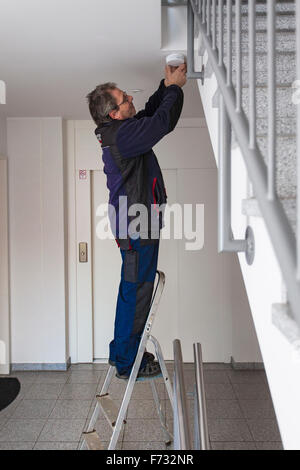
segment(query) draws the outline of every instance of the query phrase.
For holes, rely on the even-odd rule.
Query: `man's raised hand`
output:
[[[164,83],[166,87],[175,84],[181,87],[183,87],[185,84],[187,80],[186,75],[187,68],[185,63],[183,64],[182,64],[177,67],[166,65],[165,70],[165,79]]]

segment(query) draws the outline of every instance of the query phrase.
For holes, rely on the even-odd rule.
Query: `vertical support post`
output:
[[[255,149],[256,143],[256,49],[256,40],[255,36],[256,30],[256,0],[249,0],[248,3],[249,27],[248,26],[249,34],[249,149]]]
[[[267,21],[268,53],[268,128],[268,199],[274,200],[276,192],[276,74],[275,41],[275,2],[272,0],[267,0]]]
[[[295,106],[297,106],[297,131],[296,129],[297,137],[297,280],[300,281],[300,188],[300,127],[300,102]],[[296,0],[296,50],[297,72],[296,76],[297,80],[300,80],[300,0]]]
[[[227,86],[231,86],[232,84],[232,0],[227,0],[226,6],[227,24],[227,72],[226,76]]]
[[[235,17],[236,23],[235,27],[236,29],[235,33],[236,35],[236,111],[240,114],[242,107],[242,55],[241,32],[241,0],[236,0],[235,5]]]
[[[216,50],[216,0],[212,0],[212,49],[215,50]]]
[[[246,251],[247,247],[247,241],[245,240],[232,239],[231,220],[231,125],[225,106],[222,94],[219,94],[219,160],[218,183],[218,251],[221,252],[226,251],[231,252]]]
[[[210,0],[207,0],[207,10],[206,8],[207,12],[207,36],[210,36],[211,24],[211,9]]]
[[[223,0],[219,0],[218,10],[219,24],[219,45],[218,50],[219,48],[218,61],[218,65],[221,67],[223,64],[223,28],[224,30],[223,23]]]

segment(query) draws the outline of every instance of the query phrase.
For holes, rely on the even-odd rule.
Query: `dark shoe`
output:
[[[149,352],[146,351],[143,356],[143,359],[146,359],[148,361],[154,361],[154,357],[155,358],[153,354]],[[115,367],[115,361],[113,361],[109,359],[108,363],[112,366]]]
[[[161,369],[159,363],[154,361],[149,361],[145,366],[139,370],[137,377],[137,379],[141,380],[154,378],[160,376],[161,376]],[[117,378],[127,380],[129,379],[130,373],[129,374],[119,374],[117,371],[116,376]]]

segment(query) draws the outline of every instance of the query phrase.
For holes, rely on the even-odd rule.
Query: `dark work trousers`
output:
[[[121,279],[117,302],[114,330],[114,338],[110,345],[110,359],[116,363],[116,367],[119,374],[127,374],[131,371],[138,349],[140,341],[149,311],[153,290],[157,266],[159,246],[159,239],[152,239],[144,240],[139,238],[127,240],[127,244],[126,249],[121,249],[125,246],[120,242],[121,246],[120,249],[122,258]],[[144,367],[145,363],[143,359],[141,367]]]

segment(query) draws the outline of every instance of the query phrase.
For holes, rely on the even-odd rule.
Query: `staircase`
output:
[[[219,108],[221,95],[228,113],[231,131],[231,207],[229,214],[234,241],[244,239],[246,226],[251,226],[255,239],[255,257],[252,265],[247,264],[243,251],[237,250],[259,342],[282,438],[285,449],[300,449],[300,303],[295,302],[294,290],[300,291],[296,259],[299,255],[296,250],[297,228],[297,115],[297,108],[292,99],[295,92],[293,84],[297,77],[296,44],[296,1],[276,1],[274,25],[275,41],[273,64],[275,64],[275,82],[276,110],[273,130],[276,137],[272,138],[272,125],[268,111],[272,104],[268,96],[270,84],[268,73],[271,67],[268,29],[271,23],[267,21],[270,13],[267,1],[250,1],[249,5],[255,5],[253,35],[251,31],[248,2],[187,0],[195,17],[195,37],[197,41],[197,50],[195,54],[195,70],[201,70],[204,64],[204,84],[197,80],[212,144],[218,165],[221,173],[218,141],[220,133]],[[220,76],[213,61],[213,51],[208,48],[208,41],[220,55],[220,35],[223,39],[223,59],[218,65],[224,64],[227,85],[232,85],[236,98],[240,93],[241,112],[249,125],[249,135],[255,136],[257,147],[253,149],[266,165],[269,195],[264,201],[250,170],[248,149],[241,145],[241,136],[236,134],[220,81]],[[287,236],[278,244],[277,233],[268,216],[268,202],[272,210],[278,205],[279,220],[278,229]],[[252,72],[252,81],[256,95],[255,116],[250,104],[253,99],[251,88],[251,51],[249,46],[254,35],[256,40],[253,48],[256,68]],[[286,260],[283,251],[290,246],[294,255],[295,269],[286,270]],[[276,142],[273,187],[272,191],[272,172],[267,173],[272,164],[268,147],[270,141]],[[236,34],[236,14],[240,19],[240,40]],[[228,6],[231,12],[231,39],[228,33]],[[228,76],[228,53],[232,64],[232,77]],[[237,47],[240,42],[240,55]]]

